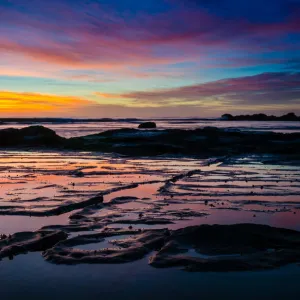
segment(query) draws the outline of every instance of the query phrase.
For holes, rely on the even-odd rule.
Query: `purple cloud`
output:
[[[258,75],[236,78],[232,78],[206,83],[197,84],[193,85],[170,89],[165,89],[149,91],[137,91],[118,95],[119,97],[129,99],[136,103],[152,103],[157,105],[166,106],[177,104],[186,105],[202,105],[205,103],[209,103],[217,99],[220,104],[238,104],[242,105],[257,104],[264,104],[268,105],[277,104],[283,104],[287,105],[295,103],[300,104],[300,72],[275,72],[273,73],[263,73]]]
[[[253,23],[245,19],[225,19],[219,15],[210,14],[204,9],[176,8],[153,15],[144,12],[137,15],[133,18],[129,18],[95,4],[78,7],[55,1],[53,6],[43,6],[40,1],[36,1],[37,7],[30,5],[28,14],[16,9],[3,9],[1,13],[1,21],[4,27],[0,32],[0,52],[10,53],[27,57],[33,60],[55,63],[59,65],[74,66],[84,68],[116,67],[116,66],[164,64],[186,61],[194,61],[202,56],[209,56],[212,51],[226,55],[231,51],[245,51],[249,53],[270,52],[271,48],[282,47],[281,38],[292,33],[300,33],[300,20],[291,14],[285,21],[277,21],[265,23],[257,22]],[[297,43],[293,42],[284,44],[283,49],[294,48]]]

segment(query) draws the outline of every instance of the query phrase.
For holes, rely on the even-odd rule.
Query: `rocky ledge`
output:
[[[65,139],[59,136],[52,130],[42,126],[31,126],[20,129],[9,128],[0,130],[0,147],[29,147],[27,146],[34,147],[60,147],[65,141]]]
[[[286,229],[274,228],[266,225],[246,224],[237,224],[235,225],[204,225],[189,227],[172,231],[167,229],[149,230],[129,230],[106,228],[100,233],[79,236],[60,242],[54,247],[44,252],[43,256],[47,261],[57,264],[104,263],[122,263],[134,261],[142,258],[154,251],[158,251],[150,257],[149,264],[157,268],[180,267],[187,271],[214,271],[218,272],[229,271],[243,271],[272,269],[289,264],[300,262],[300,232]],[[80,250],[76,246],[93,243],[99,243],[111,236],[123,236],[123,238],[110,241],[112,248],[101,248],[99,244],[99,250]],[[125,239],[124,235],[131,235]]]
[[[15,256],[20,254],[24,254],[28,252],[43,251],[52,247],[58,242],[66,239],[68,235],[62,231],[50,231],[43,230],[35,232],[22,232],[16,233],[12,235],[7,236],[5,235],[1,235],[0,246],[0,259],[7,257],[11,259]]]
[[[291,133],[287,134],[268,132],[252,132],[232,131],[210,127],[206,127],[202,129],[189,130],[171,129],[164,130],[150,129],[146,130],[128,129],[111,130],[97,134],[74,138],[67,139],[59,136],[53,131],[47,128],[40,126],[34,126],[21,129],[8,129],[0,130],[0,147],[5,148],[12,147],[20,149],[25,148],[44,148],[66,150],[72,150],[97,151],[135,156],[176,155],[205,157],[244,154],[288,154],[299,155],[300,143],[300,133]]]

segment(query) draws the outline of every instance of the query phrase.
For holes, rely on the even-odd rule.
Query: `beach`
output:
[[[67,299],[80,299],[88,295],[90,299],[117,297],[125,299],[154,298],[210,297],[216,299],[225,295],[234,299],[245,298],[272,299],[279,296],[295,299],[300,290],[295,282],[300,275],[297,254],[287,254],[281,257],[275,248],[280,244],[297,249],[298,238],[297,233],[300,229],[299,211],[300,205],[300,162],[297,152],[289,153],[236,152],[231,155],[194,155],[184,155],[179,153],[139,155],[65,149],[56,149],[52,146],[2,148],[0,154],[0,222],[1,234],[11,238],[7,243],[12,246],[6,252],[2,249],[1,272],[1,294],[6,295],[4,299],[14,299],[18,297],[51,299],[55,297]],[[238,226],[237,235],[230,236],[236,242],[227,244],[226,240],[217,239],[217,246],[212,246],[211,241],[195,246],[199,235],[217,236],[230,225]],[[254,243],[257,234],[270,241],[264,246],[268,254],[266,259],[271,259],[274,250],[276,258],[262,264],[252,258],[249,247],[258,250]],[[294,246],[288,246],[279,231],[274,232],[277,242],[273,245],[265,228],[255,227],[261,225],[289,230],[283,235],[293,234]],[[190,227],[202,231],[189,242],[178,244],[177,235],[189,235]],[[140,130],[142,138],[165,132],[164,127],[153,130]],[[267,125],[285,133],[290,124],[272,124]],[[206,226],[220,224],[215,233],[206,233]],[[57,132],[66,132],[61,136],[68,136],[70,129],[58,124]],[[260,133],[263,125],[242,132]],[[232,133],[232,128],[224,129],[221,123],[220,135],[224,130]],[[83,132],[78,131],[73,137],[84,136]],[[123,139],[128,137],[128,132],[121,131]],[[114,124],[115,133],[119,139],[119,133]],[[240,224],[249,224],[248,230]],[[89,130],[94,133],[94,123]],[[236,232],[229,227],[229,234]],[[13,288],[17,281],[19,289]],[[245,289],[251,289],[245,296]],[[175,242],[176,246],[166,246]],[[276,289],[276,281],[281,283]]]

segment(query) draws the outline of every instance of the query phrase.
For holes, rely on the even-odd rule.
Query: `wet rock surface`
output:
[[[59,244],[54,248],[48,250],[43,253],[43,256],[47,261],[58,264],[68,264],[91,263],[121,263],[130,262],[142,258],[153,250],[158,248],[162,245],[164,237],[161,230],[159,231],[148,231],[132,237],[125,241],[121,242],[121,244],[116,242],[119,248],[109,248],[94,250],[81,250],[68,247],[89,243],[93,243],[101,241],[103,237],[114,236],[121,234],[136,234],[137,232],[128,231],[106,232],[89,236],[79,236],[72,240],[67,241],[64,243]]]
[[[102,263],[116,263],[129,262],[142,258],[151,257],[150,264],[158,268],[175,266],[192,271],[227,271],[275,268],[288,263],[299,262],[297,235],[288,230],[270,229],[253,223],[269,223],[278,227],[299,228],[300,163],[296,156],[270,155],[257,156],[231,155],[211,157],[207,159],[177,157],[135,158],[83,152],[26,152],[8,152],[2,152],[0,159],[0,223],[3,240],[19,231],[42,232],[63,232],[64,236],[58,244],[52,244],[37,251],[44,251],[44,256],[47,261],[59,264]],[[233,224],[242,222],[249,222],[254,224],[228,227],[221,225],[202,227],[198,224]],[[24,238],[24,242],[31,239],[31,235]],[[213,127],[205,130],[216,132]]]
[[[28,252],[42,251],[48,249],[52,247],[60,241],[66,239],[68,235],[62,231],[46,231],[42,230],[37,232],[21,232],[10,235],[5,237],[0,240],[0,260],[3,258],[8,257],[11,259],[15,256],[20,254],[24,254]]]
[[[171,233],[170,239],[160,251],[150,258],[150,264],[155,267],[165,267],[180,266],[189,271],[242,271],[251,270],[270,269],[291,263],[299,262],[300,256],[300,232],[271,227],[263,225],[249,224],[236,224],[234,225],[204,225],[184,228]],[[195,253],[189,256],[191,248]]]
[[[160,268],[175,267],[182,267],[187,271],[241,271],[271,269],[291,263],[296,263],[300,261],[300,232],[254,224],[237,224],[235,225],[205,225],[189,227],[172,231],[166,229],[152,230],[140,230],[106,229],[99,233],[79,236],[59,243],[54,247],[44,252],[43,256],[47,261],[58,264],[105,263],[121,263],[130,262],[141,258],[154,251],[158,251],[150,257],[149,264],[154,267]],[[85,250],[77,249],[76,246],[99,242],[111,236],[116,237],[130,234],[128,238],[109,241],[113,247],[93,250]],[[191,256],[190,250],[195,251]]]
[[[9,210],[0,211],[0,215],[13,215],[34,216],[38,217],[49,216],[54,216],[63,214],[92,205],[96,205],[102,203],[103,201],[103,197],[104,196],[100,195],[80,202],[66,204],[56,207],[52,209],[40,211],[26,210],[22,210],[22,208],[20,205],[20,211],[15,209],[19,207],[13,206],[9,207]]]

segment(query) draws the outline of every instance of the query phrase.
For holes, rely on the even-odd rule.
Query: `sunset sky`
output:
[[[190,117],[217,117],[224,113],[234,114],[263,112],[277,115],[293,111],[300,115],[300,0],[253,0],[249,1],[233,0],[131,0],[0,0],[0,117],[153,117]]]

